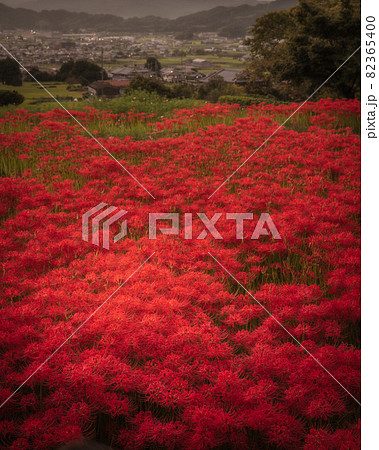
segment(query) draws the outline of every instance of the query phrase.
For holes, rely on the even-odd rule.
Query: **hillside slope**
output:
[[[73,12],[65,10],[46,10],[39,12],[23,8],[12,8],[0,2],[0,29],[4,30],[21,29],[26,29],[68,31],[78,31],[82,29],[101,32],[106,31],[131,33],[144,32],[158,32],[209,31],[218,32],[226,27],[232,26],[243,35],[259,16],[271,11],[285,9],[295,5],[298,0],[278,0],[268,3],[263,3],[252,6],[246,4],[234,7],[219,7],[180,17],[176,19],[169,19],[153,16],[126,19],[112,14],[93,14]]]

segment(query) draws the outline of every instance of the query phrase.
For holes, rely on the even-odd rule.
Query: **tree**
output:
[[[20,68],[17,62],[12,59],[8,57],[0,61],[0,83],[15,86],[22,86],[22,76]]]
[[[92,62],[85,60],[70,60],[65,63],[63,63],[61,67],[56,76],[56,81],[63,81],[75,83],[80,83],[83,85],[87,85],[95,81],[102,79],[102,68],[96,64]],[[108,77],[105,70],[103,70],[103,78],[105,81]]]
[[[26,75],[25,80],[28,81],[34,81],[34,78],[40,82],[48,82],[55,81],[55,75],[56,74],[45,71],[41,71],[37,66],[35,66],[29,69],[30,76],[29,74]]]
[[[287,32],[292,26],[292,19],[288,11],[276,11],[264,15],[257,20],[251,31],[252,37],[246,40],[245,44],[250,46],[252,63],[246,71],[249,79],[246,88],[247,93],[255,95],[273,95],[280,98],[280,95],[276,87],[280,81],[274,70],[274,66],[277,61],[282,58],[283,44]]]
[[[24,96],[20,94],[16,91],[2,90],[4,91],[0,91],[0,106],[5,106],[10,104],[17,105],[18,105],[24,102]]]
[[[128,87],[128,91],[129,93],[135,90],[138,90],[150,92],[156,92],[158,95],[167,97],[169,98],[173,96],[172,90],[168,87],[160,80],[152,78],[147,78],[142,76],[138,76],[133,78]]]
[[[348,0],[300,0],[298,5],[286,11],[276,12],[267,14],[257,20],[251,31],[252,37],[246,42],[251,46],[252,62],[250,69],[251,78],[259,81],[266,89],[280,91],[290,98],[302,98],[316,89],[360,46],[360,10],[358,1]],[[327,84],[328,92],[335,96],[339,96],[352,98],[359,92],[360,72],[360,57],[358,52]]]
[[[161,68],[161,64],[157,58],[155,57],[148,57],[145,64],[145,68],[146,68],[151,71],[157,73],[155,74],[159,75]]]

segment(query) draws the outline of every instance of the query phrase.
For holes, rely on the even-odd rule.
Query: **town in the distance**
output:
[[[250,56],[249,47],[244,43],[244,39],[223,37],[213,32],[208,32],[186,35],[177,34],[147,35],[112,35],[108,33],[65,33],[33,30],[27,31],[19,30],[15,32],[0,32],[0,41],[6,43],[7,50],[31,73],[38,71],[46,81],[53,81],[63,64],[68,61],[85,60],[104,68],[104,76],[100,76],[98,80],[89,79],[88,90],[82,94],[111,97],[121,95],[132,79],[138,76],[158,79],[168,83],[182,83],[191,84],[204,83],[215,77],[219,77],[227,83],[244,84],[243,73]],[[26,79],[28,74],[24,71]]]

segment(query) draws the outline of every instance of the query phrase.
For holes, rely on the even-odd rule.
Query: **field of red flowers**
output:
[[[119,449],[358,449],[360,440],[360,392],[360,172],[359,101],[322,101],[308,103],[215,194],[207,199],[234,170],[278,127],[297,105],[272,106],[263,104],[242,109],[235,105],[210,105],[174,112],[171,117],[158,119],[134,113],[117,115],[91,109],[71,113],[95,134],[103,145],[152,193],[154,199],[63,111],[33,114],[22,110],[0,119],[1,314],[0,341],[1,360],[0,417],[0,447],[15,449],[50,449],[79,438],[93,439]],[[216,213],[251,212],[255,220],[245,223],[245,239],[237,241],[233,222],[220,219],[218,228],[224,240],[214,240],[210,234],[202,240],[159,234],[156,240],[149,239],[148,216],[150,212],[205,213],[209,217]],[[101,202],[128,210],[128,235],[107,251],[82,240],[81,215]],[[250,240],[256,221],[264,211],[270,214],[282,238],[275,241],[270,234]],[[111,137],[106,131],[135,122],[146,128],[145,139]],[[97,313],[40,368],[42,364],[117,288],[121,287]],[[244,286],[285,328],[281,327],[240,285]],[[207,253],[211,253],[237,279],[239,284]],[[134,271],[154,252],[153,256],[138,272]],[[35,372],[15,394],[11,394]]]

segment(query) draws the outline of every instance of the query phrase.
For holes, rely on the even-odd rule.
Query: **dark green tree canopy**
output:
[[[65,63],[63,63],[61,67],[56,76],[56,80],[59,81],[73,82],[76,83],[78,82],[84,85],[87,85],[95,81],[102,79],[102,70],[100,66],[92,62],[85,60],[70,60]],[[105,71],[103,71],[103,80],[109,79]]]
[[[172,97],[172,92],[169,87],[166,86],[161,80],[153,78],[148,78],[141,76],[137,76],[131,81],[128,87],[128,92],[131,92],[135,90],[139,90],[149,92],[155,92],[161,96]]]
[[[15,86],[22,86],[22,76],[20,68],[18,63],[10,58],[8,57],[0,61],[0,83]]]
[[[36,66],[33,67],[29,69],[29,74],[26,75],[25,80],[26,81],[34,81],[34,78],[39,81],[42,82],[48,82],[55,81],[55,74],[46,71],[42,71]]]
[[[252,79],[260,80],[261,84],[270,89],[285,92],[288,97],[302,97],[310,94],[324,82],[360,45],[360,3],[355,0],[300,0],[298,5],[286,11],[269,13],[258,19],[251,31],[251,38],[246,42],[251,46],[252,62],[250,69]],[[326,88],[328,93],[340,97],[354,97],[359,94],[360,76],[360,55],[358,51],[335,76],[329,80]]]
[[[146,68],[149,70],[158,74],[160,72],[161,68],[161,64],[157,58],[152,56],[150,57],[148,57],[145,64],[145,68]]]

